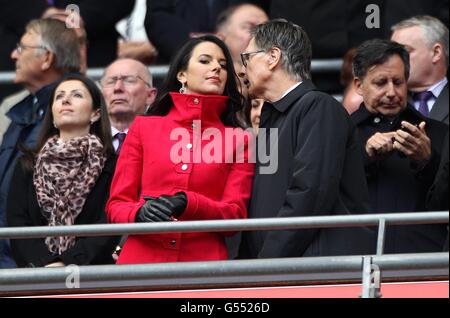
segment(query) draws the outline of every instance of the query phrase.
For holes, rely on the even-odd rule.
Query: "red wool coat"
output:
[[[143,196],[156,196],[184,191],[187,196],[187,206],[179,221],[188,220],[239,219],[247,217],[247,205],[251,192],[254,164],[248,162],[248,140],[243,137],[251,135],[240,129],[235,129],[231,144],[225,137],[225,127],[220,120],[220,115],[226,107],[227,97],[171,93],[174,106],[166,116],[137,117],[130,129],[121,150],[111,188],[110,197],[105,209],[110,223],[133,223],[138,211],[144,202]],[[119,257],[118,264],[137,263],[214,260],[227,259],[227,250],[224,241],[223,233],[172,233],[168,234],[137,235],[128,237]],[[240,148],[244,158],[237,157],[242,161],[230,160]]]

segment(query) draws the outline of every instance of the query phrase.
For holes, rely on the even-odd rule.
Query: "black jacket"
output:
[[[93,264],[112,264],[113,260],[111,255],[118,242],[118,237],[88,237],[84,238],[78,237],[75,246],[69,249],[59,256],[52,255],[45,244],[45,238],[31,239],[21,239],[11,240],[11,247],[13,256],[19,267],[25,267],[29,266],[40,267],[59,260],[66,264],[84,265]],[[16,166],[11,185],[11,189],[8,199],[7,218],[8,226],[14,227],[29,226],[47,226],[48,224],[39,207],[33,182],[32,171],[25,171],[21,160]],[[104,209],[109,193],[110,184],[114,173],[115,158],[110,158],[106,162],[102,172],[88,196],[82,211],[76,219],[74,224],[96,224],[107,223],[106,216]]]
[[[265,104],[261,112],[260,129],[277,128],[278,132],[275,153],[271,153],[272,162],[278,153],[278,166],[273,174],[262,174],[260,156],[257,163],[248,218],[289,217],[331,215],[342,215],[368,212],[368,194],[356,130],[344,108],[329,95],[316,91],[314,85],[309,81],[305,81],[294,90],[273,105]],[[355,254],[372,252],[375,245],[368,229],[312,229],[310,230],[275,231],[264,232],[260,231],[244,233],[240,257],[283,257]],[[265,138],[260,133],[258,138]]]
[[[426,196],[433,181],[440,162],[442,145],[448,129],[446,125],[437,121],[425,118],[410,105],[405,108],[392,123],[380,114],[371,114],[362,104],[359,109],[351,116],[361,135],[361,149],[363,153],[366,176],[369,188],[370,202],[370,213],[411,212],[421,212],[426,210]],[[431,141],[432,151],[432,156],[428,164],[424,167],[418,167],[410,159],[399,152],[395,152],[383,160],[377,161],[370,160],[365,151],[367,140],[377,132],[386,132],[395,130],[398,123],[404,120],[417,123],[421,121],[426,121],[426,132]],[[423,225],[387,226],[385,250],[386,253],[407,253],[440,251],[446,235],[446,225]]]

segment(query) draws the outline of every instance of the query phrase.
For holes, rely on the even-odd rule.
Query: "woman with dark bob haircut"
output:
[[[63,78],[51,93],[49,109],[43,121],[36,149],[24,150],[24,155],[18,162],[12,179],[11,188],[8,199],[7,218],[9,226],[55,226],[81,224],[106,223],[106,217],[104,210],[112,177],[114,172],[115,160],[112,144],[111,130],[104,100],[99,89],[91,80],[81,75],[71,74]],[[111,253],[118,239],[111,237],[49,237],[41,239],[19,239],[11,241],[12,253],[19,267],[50,267],[74,264],[79,265],[112,263]]]
[[[230,53],[224,43],[214,36],[204,36],[189,40],[181,49],[172,62],[166,81],[154,105],[146,116],[136,117],[123,145],[111,188],[111,194],[106,210],[109,221],[114,223],[157,222],[246,218],[248,201],[250,196],[254,165],[249,162],[249,135],[239,127],[236,113],[242,109],[243,99],[239,92]],[[134,236],[128,237],[118,259],[118,264],[137,263],[219,260],[228,258],[224,237],[228,233],[172,233]]]

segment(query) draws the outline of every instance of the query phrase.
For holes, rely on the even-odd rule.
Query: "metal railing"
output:
[[[130,265],[108,265],[75,267],[82,283],[74,292],[94,290],[160,289],[171,289],[192,287],[225,286],[249,286],[272,283],[296,284],[353,281],[363,283],[362,297],[378,297],[382,271],[384,280],[414,279],[419,280],[424,277],[428,279],[448,279],[449,253],[399,254],[381,255],[384,243],[385,226],[393,225],[449,223],[449,211],[434,212],[379,214],[335,216],[281,218],[235,220],[193,221],[139,224],[116,224],[39,227],[0,228],[0,238],[33,238],[64,235],[91,236],[184,232],[212,232],[322,228],[379,226],[377,255],[272,259],[262,260],[241,260]],[[6,269],[0,270],[0,294],[9,295],[13,293],[53,291],[67,292],[67,276],[73,268],[70,266],[63,268]]]
[[[364,256],[338,256],[334,257],[286,258],[270,259],[167,263],[120,265],[72,266],[57,268],[28,268],[0,270],[0,296],[19,294],[60,293],[69,293],[121,291],[192,289],[289,285],[326,284],[344,282],[361,283]],[[377,256],[372,257],[372,263],[377,265],[386,281],[411,280],[418,280],[422,277],[437,279],[448,277],[449,257],[448,253],[429,253],[425,254],[397,254]],[[68,277],[76,275],[79,279],[68,282]],[[370,285],[364,289],[370,293]]]
[[[343,63],[341,59],[330,59],[328,60],[313,60],[311,66],[311,73],[333,73],[340,72]],[[166,75],[168,71],[169,67],[168,65],[160,65],[158,66],[150,66],[149,69],[154,79],[163,79]],[[9,72],[0,72],[0,84],[8,84],[13,83],[15,76],[15,72],[11,71]],[[88,68],[87,75],[93,79],[96,80],[100,79],[104,72],[104,68]]]

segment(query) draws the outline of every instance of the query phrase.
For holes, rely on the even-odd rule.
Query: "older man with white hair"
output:
[[[117,154],[119,153],[126,134],[134,119],[138,115],[143,115],[149,106],[150,108],[156,97],[157,89],[153,87],[151,74],[146,66],[142,63],[136,60],[126,58],[116,60],[107,67],[101,81],[102,90],[106,103],[112,127],[113,144]]]
[[[448,125],[449,121],[449,107],[448,80],[446,76],[449,58],[449,30],[442,22],[435,18],[430,16],[416,16],[400,22],[392,27],[393,34],[390,39],[405,46],[410,55],[411,72],[408,82],[408,88],[411,94],[413,104],[417,110],[427,117],[444,122]]]

